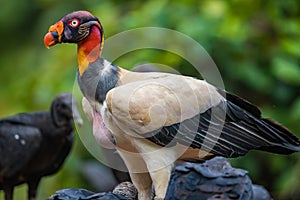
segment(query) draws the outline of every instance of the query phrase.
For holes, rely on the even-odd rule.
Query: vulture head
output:
[[[100,44],[103,40],[103,35],[104,35],[102,26],[99,20],[90,13],[86,11],[77,11],[69,14],[65,16],[56,23],[50,27],[48,32],[44,38],[44,43],[46,47],[50,47],[55,45],[59,43],[78,43],[84,40],[89,36],[91,32],[97,33],[98,37],[95,39],[101,38]]]
[[[71,97],[73,96],[69,93],[63,93],[59,95],[53,100],[51,107],[51,114],[54,124],[59,127],[70,124],[70,122],[72,123],[73,118],[74,120],[78,125],[82,125],[83,124],[83,120],[80,116],[77,105],[76,100]]]

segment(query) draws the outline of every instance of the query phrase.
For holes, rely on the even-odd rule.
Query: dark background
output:
[[[48,109],[53,98],[60,92],[67,91],[72,92],[74,83],[77,62],[76,57],[76,47],[72,45],[63,45],[47,50],[43,44],[43,37],[50,25],[69,12],[76,10],[87,10],[91,12],[101,20],[107,38],[120,32],[134,28],[150,26],[169,28],[190,36],[206,49],[217,65],[222,76],[226,90],[239,95],[257,105],[262,109],[264,116],[275,119],[286,126],[300,138],[300,34],[300,4],[298,0],[232,1],[210,0],[203,1],[195,0],[173,1],[162,0],[140,1],[80,0],[76,1],[70,0],[28,0],[24,1],[12,0],[1,2],[0,10],[0,36],[1,40],[0,55],[0,117],[5,117],[16,113]],[[288,156],[275,155],[254,151],[241,158],[231,160],[233,166],[247,169],[254,183],[263,184],[272,194],[275,199],[284,199],[299,198],[300,172],[300,154]],[[56,175],[42,180],[38,194],[38,199],[44,199],[59,189],[69,187],[80,187],[93,190],[80,174],[80,164],[84,161],[94,159],[83,146],[76,134],[76,143],[62,170]],[[163,51],[147,50],[142,50],[128,54],[117,60],[116,64],[128,69],[140,63],[147,62],[159,63],[173,67],[184,75],[198,76],[195,71],[188,63],[178,56]],[[26,187],[21,186],[16,188],[16,199],[24,200]]]

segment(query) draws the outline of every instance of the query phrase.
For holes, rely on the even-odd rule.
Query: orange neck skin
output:
[[[79,75],[82,76],[82,75],[88,67],[89,63],[95,62],[99,57],[101,52],[103,41],[104,43],[103,36],[101,36],[99,28],[95,26],[91,27],[91,32],[88,37],[78,43],[78,47],[77,51],[78,57],[78,63]]]

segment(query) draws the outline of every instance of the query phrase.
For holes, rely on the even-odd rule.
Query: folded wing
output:
[[[126,133],[140,136],[145,138],[160,146],[172,146],[178,143],[195,148],[201,149],[214,154],[229,157],[234,157],[243,155],[252,149],[259,149],[276,153],[288,154],[296,151],[300,151],[298,138],[291,133],[284,127],[270,120],[262,118],[260,112],[256,107],[236,96],[227,93],[212,86],[204,81],[186,77],[174,75],[165,75],[161,78],[149,79],[138,81],[117,87],[109,92],[106,99],[107,108],[115,124],[121,128]]]

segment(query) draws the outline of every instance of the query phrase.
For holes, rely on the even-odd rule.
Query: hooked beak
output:
[[[61,40],[64,29],[64,25],[62,21],[58,21],[57,23],[51,26],[50,27],[47,34],[44,37],[44,43],[47,48],[48,48],[55,45],[62,42],[61,41]]]

